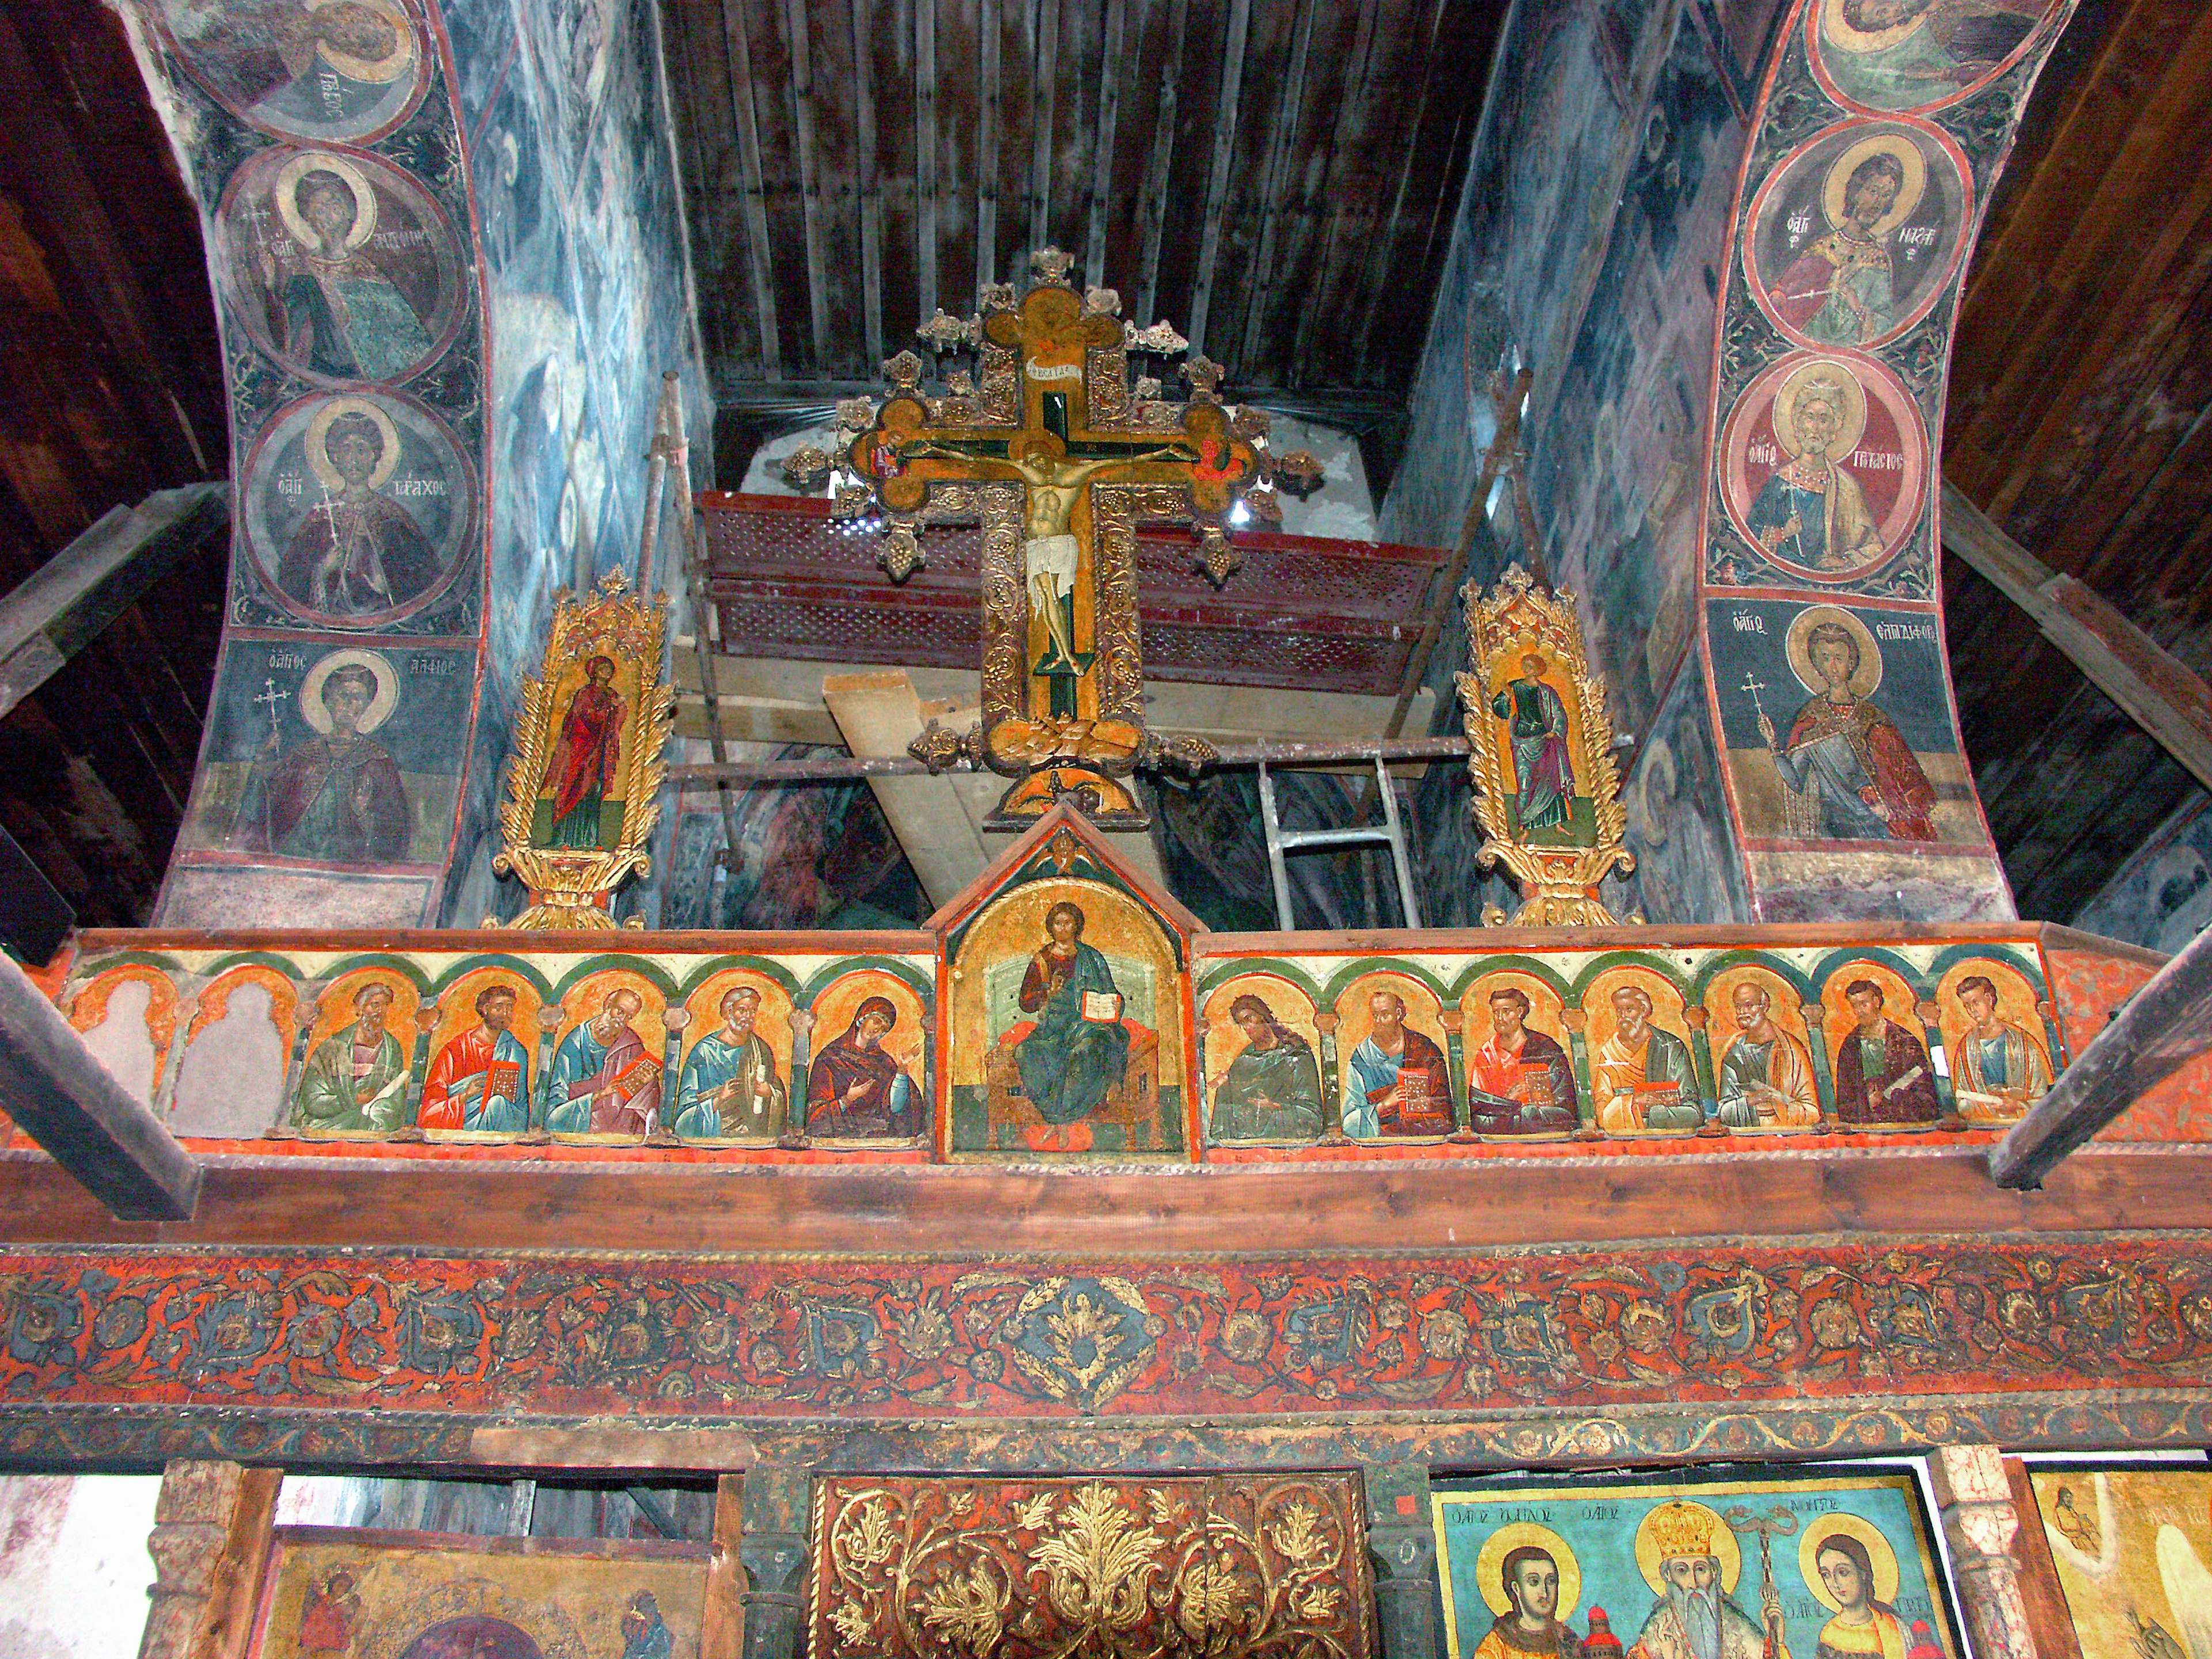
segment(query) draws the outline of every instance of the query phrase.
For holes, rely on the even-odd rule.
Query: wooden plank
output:
[[[153,1226],[118,1222],[52,1165],[16,1154],[0,1159],[0,1242],[35,1248],[105,1243],[286,1249],[374,1248],[525,1251],[933,1253],[1042,1259],[1079,1255],[1315,1253],[1512,1248],[1539,1237],[1559,1248],[1666,1239],[2152,1232],[2212,1228],[2212,1147],[2097,1146],[2063,1162],[2035,1192],[2000,1189],[1989,1176],[1986,1147],[1930,1141],[1923,1148],[1837,1157],[1759,1149],[1696,1158],[1629,1156],[1463,1159],[1355,1158],[1279,1164],[1166,1166],[1155,1170],[805,1162],[816,1154],[764,1154],[754,1164],[589,1165],[350,1158],[210,1159],[199,1208],[191,1220]]]
[[[1001,63],[1002,28],[1000,0],[978,0],[977,153],[980,163],[975,169],[975,282],[980,301],[980,289],[996,281],[1000,153],[1000,131],[1004,91]]]
[[[1159,295],[1159,265],[1166,217],[1170,169],[1176,130],[1176,100],[1186,38],[1190,0],[1168,0],[1168,38],[1165,60],[1158,82],[1158,102],[1153,125],[1153,139],[1138,210],[1142,232],[1136,300],[1131,319],[1142,328],[1154,320]]]
[[[276,1507],[284,1473],[280,1468],[247,1468],[241,1472],[235,1505],[231,1510],[227,1534],[214,1569],[204,1640],[194,1659],[246,1659],[252,1649],[254,1621],[272,1547]]]
[[[0,955],[0,1109],[118,1218],[173,1219],[191,1217],[202,1176],[198,1163],[143,1103],[116,1082],[63,1016],[11,958]]]
[[[742,1561],[744,1474],[732,1473],[718,1478],[712,1540],[701,1629],[700,1659],[739,1659],[743,1652],[744,1571]]]
[[[784,379],[774,273],[771,258],[750,33],[741,0],[726,0],[721,6],[729,64],[730,96],[735,121],[744,196],[744,240],[763,375],[771,381]]]
[[[1991,1177],[2002,1188],[2022,1190],[2037,1187],[2056,1166],[2162,1079],[2212,1047],[2212,930],[2199,933],[2133,994],[2112,1020],[2077,1054],[2050,1090],[1990,1153]]]
[[[184,552],[198,544],[228,519],[228,484],[211,481],[155,493],[135,508],[115,507],[46,562],[29,579],[0,599],[0,715],[3,715],[85,644],[105,629],[173,567]]]
[[[1087,222],[1082,279],[1086,284],[1110,286],[1118,278],[1107,270],[1106,249],[1107,223],[1111,197],[1121,94],[1127,0],[1108,0],[1100,58],[1099,100],[1087,205]]]
[[[2045,636],[2209,788],[2212,787],[2212,688],[2081,582],[2045,568],[1955,489],[1945,487],[1942,524],[1943,544],[1978,570],[2035,620]]]
[[[1029,200],[1028,247],[1033,250],[1046,247],[1051,240],[1049,229],[1059,62],[1060,0],[1026,0],[1031,52],[1028,80],[1030,104],[1030,148],[1027,192]],[[1018,279],[1027,276],[1026,262],[1009,274]]]
[[[870,786],[933,907],[945,904],[987,866],[990,857],[980,823],[1004,787],[994,775],[950,775],[870,779]],[[854,756],[902,757],[933,715],[949,726],[962,728],[980,718],[980,708],[955,708],[937,702],[926,708],[905,671],[890,670],[869,673],[830,675],[823,681],[822,695],[848,747]]]
[[[915,35],[913,73],[915,125],[916,138],[915,191],[917,205],[916,252],[919,321],[927,319],[939,306],[939,192],[940,186],[938,158],[937,0],[915,0],[914,13]]]
[[[1231,0],[1227,37],[1224,50],[1219,95],[1215,112],[1214,141],[1202,218],[1203,229],[1188,322],[1185,331],[1192,358],[1202,355],[1214,283],[1218,273],[1225,204],[1231,181],[1250,22],[1251,0]]]

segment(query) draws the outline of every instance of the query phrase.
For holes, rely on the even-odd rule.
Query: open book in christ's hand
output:
[[[1109,992],[1086,991],[1082,994],[1080,1010],[1081,1017],[1087,1021],[1107,1024],[1117,1023],[1122,1016],[1123,999],[1120,994]]]

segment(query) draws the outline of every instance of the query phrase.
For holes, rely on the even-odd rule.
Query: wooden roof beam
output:
[[[218,480],[156,492],[134,508],[115,506],[0,600],[0,716],[3,716],[139,599],[185,553],[228,520],[228,485]]]
[[[1953,485],[1945,483],[1942,503],[1942,538],[1944,546],[1979,573],[2035,621],[2043,635],[2203,785],[2212,789],[2212,688],[2090,587],[2041,563]]]
[[[143,1103],[122,1088],[79,1035],[13,959],[0,955],[0,1108],[118,1220],[189,1220],[193,1215],[202,1180],[201,1166]]]
[[[1990,1174],[1999,1187],[2014,1190],[2036,1190],[2051,1170],[2158,1083],[2212,1047],[2212,929],[2197,935],[2137,990],[1989,1155]]]

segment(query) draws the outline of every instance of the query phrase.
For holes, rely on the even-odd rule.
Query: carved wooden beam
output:
[[[124,1090],[14,960],[0,956],[0,1108],[118,1219],[189,1219],[194,1212],[202,1176],[201,1166],[143,1104]]]
[[[2212,929],[2201,933],[2142,986],[2077,1055],[2051,1088],[1990,1152],[1990,1174],[1999,1186],[2017,1190],[2036,1188],[2052,1168],[2163,1079],[2212,1047]]]
[[[183,555],[228,520],[228,485],[211,481],[157,492],[133,509],[117,506],[83,532],[0,601],[0,715],[3,715],[139,599]]]
[[[2035,620],[2042,634],[2204,786],[2212,789],[2212,688],[2090,588],[2044,565],[1948,482],[1943,489],[1942,540],[1947,548],[1982,574]]]

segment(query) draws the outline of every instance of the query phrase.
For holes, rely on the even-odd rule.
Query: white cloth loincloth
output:
[[[1029,538],[1025,544],[1026,576],[1033,583],[1042,575],[1049,579],[1055,596],[1064,599],[1073,592],[1079,562],[1079,549],[1078,538],[1073,533]]]

